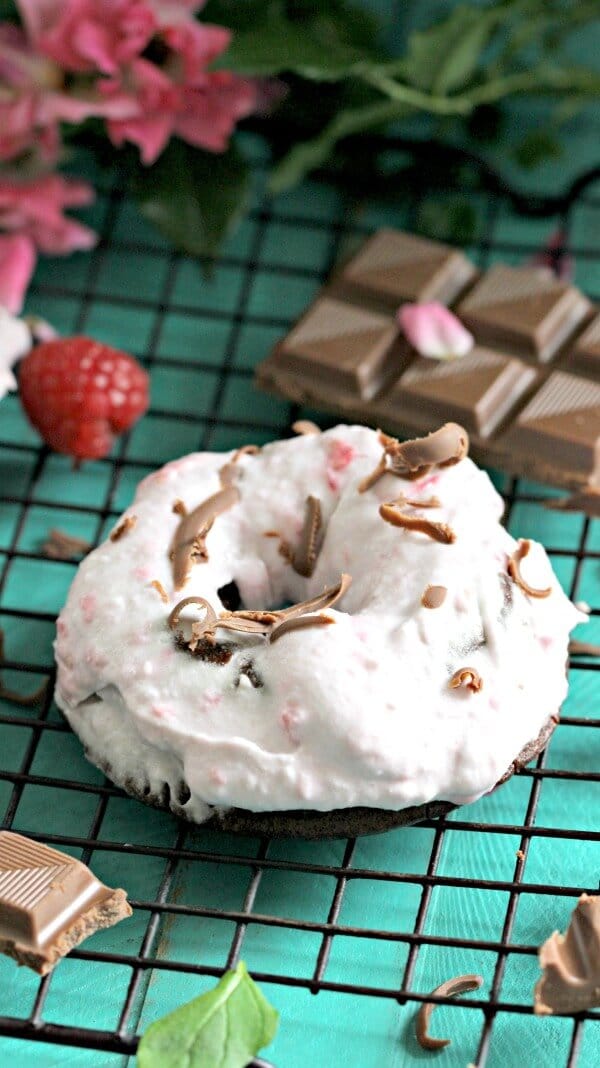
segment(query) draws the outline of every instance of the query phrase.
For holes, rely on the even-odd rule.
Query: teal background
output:
[[[4,826],[40,836],[90,863],[100,879],[126,888],[135,906],[133,918],[86,941],[46,981],[0,957],[0,1030],[9,1018],[132,1035],[177,1005],[208,989],[239,952],[282,1017],[279,1035],[265,1055],[279,1068],[411,1068],[425,1062],[460,1068],[476,1062],[489,1068],[543,1068],[568,1064],[594,1068],[600,1063],[598,1012],[581,1022],[531,1016],[532,988],[538,975],[536,948],[555,927],[564,929],[579,892],[598,890],[600,797],[597,664],[573,667],[565,716],[544,757],[495,793],[439,822],[347,843],[273,842],[209,834],[123,797],[90,765],[53,705],[39,712],[0,702],[0,818]],[[174,253],[119,194],[119,175],[95,175],[100,191],[96,204],[84,214],[103,236],[95,253],[40,262],[26,310],[45,316],[62,332],[82,331],[136,353],[151,370],[152,410],[115,448],[112,457],[74,473],[67,459],[42,451],[13,394],[0,404],[0,624],[6,633],[7,683],[26,692],[51,672],[54,621],[74,573],[74,565],[41,559],[40,545],[52,525],[92,540],[101,539],[130,500],[137,481],[157,465],[197,447],[223,449],[277,437],[289,425],[290,405],[254,390],[251,370],[315,293],[334,256],[350,241],[380,225],[415,227],[419,217],[419,197],[391,205],[346,203],[336,192],[313,181],[270,202],[265,196],[265,154],[261,143],[246,135],[243,148],[255,160],[251,214],[229,240],[210,280],[195,261]],[[518,218],[506,202],[474,196],[479,229],[469,252],[479,264],[524,262],[564,220],[576,260],[576,282],[600,299],[600,183],[588,188],[565,220]],[[600,641],[600,522],[542,509],[541,499],[553,491],[522,481],[514,486],[495,474],[496,485],[514,495],[508,525],[515,535],[536,537],[546,545],[566,591],[597,609],[585,638]],[[416,1044],[412,1025],[419,998],[445,979],[468,971],[484,976],[482,990],[436,1010],[432,1030],[454,1042],[442,1055],[425,1054]],[[0,1037],[0,1064],[123,1068],[133,1057]],[[120,1011],[131,986],[131,1009],[124,1019]]]

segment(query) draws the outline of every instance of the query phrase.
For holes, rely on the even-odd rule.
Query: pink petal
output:
[[[34,243],[29,237],[17,234],[0,234],[0,304],[14,314],[20,312],[29,283],[35,267],[36,255]]]
[[[35,42],[43,32],[59,20],[64,6],[64,0],[17,0],[17,5],[22,20],[30,38]]]
[[[473,348],[474,340],[471,334],[448,308],[437,302],[406,304],[400,307],[397,317],[400,326],[409,342],[421,356],[436,359],[449,359],[466,355]]]

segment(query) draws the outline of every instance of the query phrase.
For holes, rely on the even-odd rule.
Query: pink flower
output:
[[[121,146],[126,140],[136,144],[140,149],[142,161],[149,165],[161,154],[173,133],[175,117],[179,104],[178,91],[169,78],[155,65],[144,59],[137,59],[130,65],[127,80],[130,86],[129,97],[134,106],[128,118],[107,120],[107,131],[114,145]],[[101,89],[108,101],[122,98],[127,91],[119,80],[108,80],[101,83]]]
[[[42,252],[53,254],[65,254],[77,249],[90,249],[96,242],[96,235],[89,228],[63,214],[64,208],[84,206],[94,200],[94,190],[86,183],[65,178],[60,175],[54,174],[23,182],[0,180],[0,230],[24,235]]]
[[[421,356],[436,359],[449,359],[466,355],[474,345],[473,337],[460,321],[449,309],[437,302],[406,304],[401,306],[397,314],[398,322],[409,342]]]
[[[22,234],[0,234],[0,306],[14,314],[20,313],[26,291],[35,266],[36,254],[34,243],[29,237]]]
[[[51,163],[56,158],[59,140],[55,119],[45,120],[39,113],[40,102],[45,92],[55,88],[61,81],[60,72],[44,58],[37,56],[30,46],[24,33],[18,27],[7,24],[0,24],[0,159],[7,160],[12,159],[35,146],[43,160]]]
[[[113,74],[141,53],[149,43],[156,29],[156,21],[150,6],[143,0],[41,0],[22,0],[19,5],[31,38],[38,50],[56,62],[64,70],[75,72],[99,71],[106,74]]]

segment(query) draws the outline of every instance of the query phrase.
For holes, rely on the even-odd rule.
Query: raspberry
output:
[[[81,336],[47,341],[35,347],[22,361],[19,368],[19,388],[22,404],[31,422],[51,448],[80,460],[102,458],[110,452],[115,435],[131,427],[148,408],[148,376],[134,358],[105,344]]]

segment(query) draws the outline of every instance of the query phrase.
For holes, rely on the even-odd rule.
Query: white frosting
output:
[[[211,806],[266,810],[305,809],[326,810],[361,805],[394,810],[438,799],[465,803],[492,789],[521,750],[559,708],[567,690],[565,667],[569,631],[583,618],[562,592],[543,548],[535,542],[521,569],[530,586],[553,588],[547,599],[530,598],[507,575],[507,561],[517,542],[499,525],[503,503],[487,476],[468,459],[411,483],[386,474],[368,493],[358,493],[358,483],[379,461],[382,450],[376,432],[360,427],[339,426],[327,432],[269,444],[257,456],[242,455],[236,468],[240,502],[217,518],[206,539],[209,561],[193,566],[185,587],[174,593],[169,549],[180,518],[171,509],[177,497],[191,510],[219,489],[219,469],[233,454],[192,454],[144,479],[128,512],[138,521],[120,540],[103,544],[81,563],[58,623],[56,699],[94,761],[109,766],[116,781],[131,779],[155,793],[167,781],[173,798],[182,779],[192,792],[184,810],[195,820],[207,818]],[[246,608],[276,607],[311,597],[337,582],[342,571],[352,575],[351,589],[332,610],[335,625],[294,630],[270,645],[264,638],[221,632],[237,648],[227,665],[210,664],[177,647],[166,619],[171,608],[184,596],[200,595],[220,610],[217,589],[235,580]],[[275,529],[294,546],[300,537],[308,493],[321,499],[326,533],[312,578],[298,576],[264,532]],[[412,498],[438,496],[442,506],[421,514],[452,526],[457,541],[446,546],[423,534],[393,527],[379,516],[379,505],[403,493]],[[463,666],[475,667],[484,682],[480,693],[449,687],[451,675]],[[437,610],[423,607],[420,599],[428,584],[447,586],[446,600]],[[239,668],[250,660],[263,685],[256,689]],[[158,579],[170,596],[167,606],[149,583]]]

